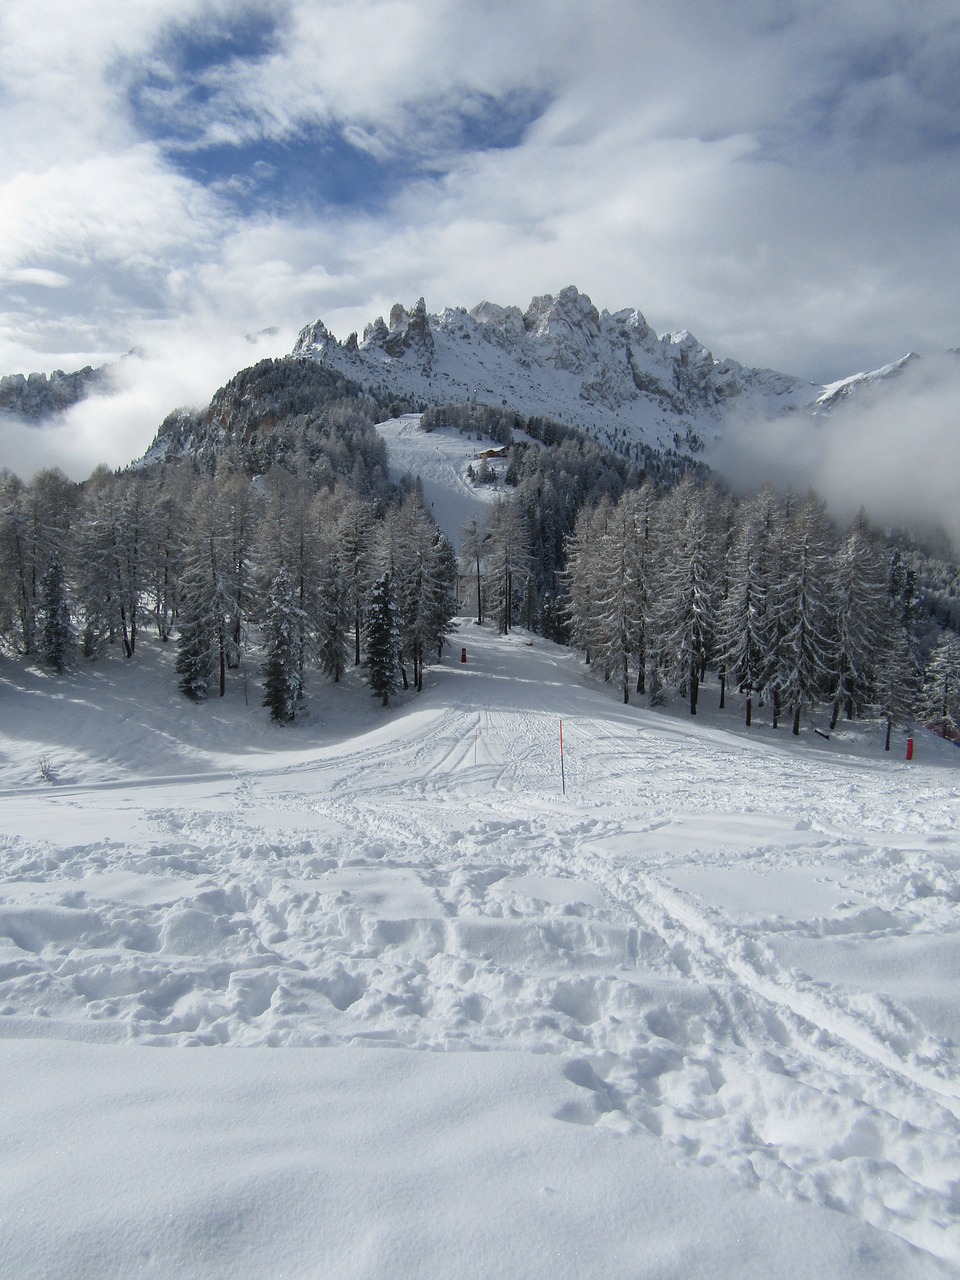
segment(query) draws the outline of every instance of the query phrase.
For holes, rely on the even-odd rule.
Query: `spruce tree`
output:
[[[314,607],[315,612],[314,629],[317,661],[323,674],[338,683],[345,674],[351,645],[351,614],[349,593],[338,555],[333,547],[328,547],[321,555],[318,571]]]
[[[76,639],[67,599],[63,568],[58,557],[55,557],[40,581],[37,615],[38,619],[38,650],[43,661],[57,674],[61,674],[73,665],[76,651]]]
[[[303,629],[302,612],[297,602],[296,593],[288,577],[286,569],[281,566],[269,587],[262,627],[265,654],[261,669],[264,679],[264,695],[262,705],[269,709],[272,721],[283,724],[293,722],[302,696],[302,679],[300,661],[300,639]]]
[[[217,625],[210,599],[208,577],[203,564],[194,563],[188,569],[181,584],[178,623],[177,655],[175,666],[180,691],[193,701],[201,701],[207,698],[214,672]]]
[[[381,698],[383,707],[389,706],[390,697],[400,686],[399,631],[396,603],[393,597],[390,572],[386,571],[379,576],[372,589],[366,619],[366,658],[371,689],[375,695]]]
[[[873,695],[877,709],[886,721],[885,750],[889,752],[893,727],[908,728],[915,720],[918,698],[918,671],[908,634],[891,604],[890,611],[890,625],[875,664],[873,679]]]

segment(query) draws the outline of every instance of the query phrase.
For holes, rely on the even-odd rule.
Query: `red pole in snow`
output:
[[[914,740],[912,735],[907,737],[906,756],[906,760],[910,762],[913,758],[914,748]]]
[[[465,647],[462,647],[461,654],[461,663],[467,663],[467,652]]]
[[[563,743],[563,726],[561,717],[559,724],[559,738],[560,758],[561,772],[562,792],[565,796],[565,777],[564,766]]]

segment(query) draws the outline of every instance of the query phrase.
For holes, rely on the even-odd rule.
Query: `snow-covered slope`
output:
[[[411,312],[397,304],[386,324],[381,317],[367,326],[361,340],[353,333],[341,344],[319,320],[303,329],[293,354],[318,360],[363,386],[425,406],[450,401],[475,401],[553,418],[583,429],[609,445],[637,439],[655,447],[695,450],[715,436],[730,413],[765,419],[799,409],[813,411],[824,390],[786,374],[744,367],[733,360],[716,358],[686,330],[657,336],[637,310],[598,311],[587,296],[568,286],[556,296],[535,297],[526,310],[484,302],[469,311],[456,307],[431,316],[421,298]]]
[[[958,994],[960,751],[924,735],[911,765],[870,726],[825,740],[739,728],[739,708],[700,717],[623,706],[586,676],[571,653],[521,633],[504,639],[465,621],[452,651],[416,694],[383,713],[357,679],[309,688],[310,714],[290,729],[269,726],[255,691],[237,678],[226,698],[195,706],[177,694],[170,649],[143,641],[133,662],[105,661],[57,682],[7,659],[0,670],[0,1131],[0,1269],[16,1277],[149,1274],[162,1277],[495,1277],[925,1278],[960,1272],[960,1000]]]
[[[821,412],[835,408],[841,403],[850,399],[866,388],[875,389],[882,384],[898,377],[910,366],[921,358],[913,351],[900,359],[875,370],[856,374],[825,386],[815,402],[817,411]]]
[[[504,489],[499,485],[473,483],[468,474],[468,468],[479,469],[481,453],[496,447],[491,440],[481,440],[462,434],[451,428],[442,428],[426,433],[419,429],[420,415],[410,414],[378,424],[376,429],[386,442],[390,463],[390,477],[398,481],[404,476],[418,478],[429,513],[454,547],[459,547],[462,527],[474,516],[484,517]],[[504,463],[488,459],[487,467],[496,472]],[[518,433],[518,437],[526,440],[533,447],[540,447],[538,443]]]

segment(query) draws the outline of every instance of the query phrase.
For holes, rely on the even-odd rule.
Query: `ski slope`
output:
[[[824,739],[740,727],[738,709],[701,716],[623,706],[565,650],[519,632],[504,638],[464,620],[453,650],[414,693],[383,712],[354,672],[342,686],[312,685],[308,714],[291,729],[268,724],[253,679],[198,707],[177,695],[170,650],[144,642],[133,663],[108,660],[58,681],[7,660],[0,667],[0,1205],[0,1272],[14,1276],[387,1277],[927,1277],[960,1274],[960,772],[960,751],[923,734],[910,764],[870,725]]]
[[[376,429],[387,445],[391,479],[398,480],[405,476],[419,478],[426,507],[437,524],[455,548],[459,547],[461,530],[474,516],[481,521],[488,516],[491,508],[503,486],[473,485],[467,474],[469,466],[478,467],[477,453],[493,446],[491,441],[462,434],[450,428],[443,428],[427,433],[419,429],[421,414],[408,414],[378,424]]]

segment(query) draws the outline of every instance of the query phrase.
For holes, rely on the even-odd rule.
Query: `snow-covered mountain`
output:
[[[876,387],[889,380],[897,378],[910,366],[921,359],[916,352],[910,352],[905,356],[876,370],[856,374],[825,386],[816,401],[816,409],[820,412],[834,408],[868,387]]]
[[[865,381],[883,379],[904,362],[824,388],[781,372],[746,367],[731,359],[718,359],[686,330],[657,335],[638,310],[600,311],[574,287],[533,299],[526,310],[484,302],[468,311],[457,306],[429,315],[422,297],[410,312],[397,303],[386,322],[380,317],[340,343],[320,320],[303,328],[292,354],[317,360],[366,388],[421,406],[468,399],[556,419],[580,428],[608,444],[637,440],[655,447],[695,451],[718,434],[730,414],[769,418],[792,412],[822,413]]]

